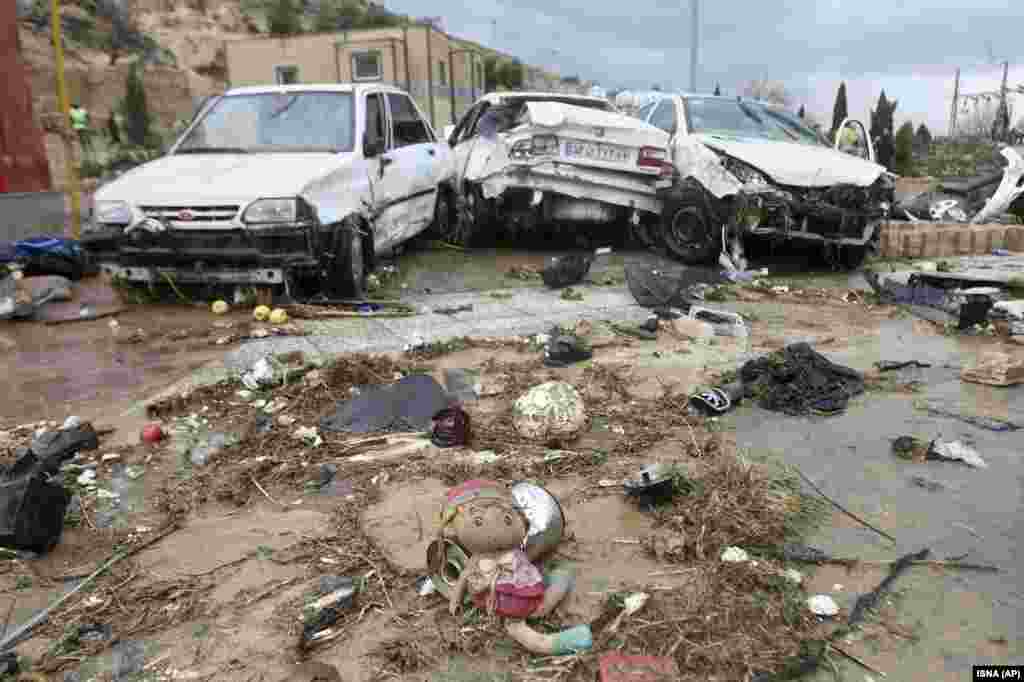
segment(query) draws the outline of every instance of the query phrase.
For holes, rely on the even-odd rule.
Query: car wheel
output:
[[[720,249],[706,212],[697,206],[691,205],[683,205],[668,208],[662,218],[661,227],[661,240],[671,256],[689,265],[705,264],[714,260]]]
[[[463,203],[457,219],[456,232],[454,243],[468,247],[474,238],[489,222],[489,217],[486,202],[479,187],[467,183],[464,193]]]
[[[344,296],[348,296],[352,298],[363,298],[365,294],[366,271],[364,253],[364,240],[359,228],[359,224],[353,220],[344,220],[336,232],[335,237],[333,280],[334,287]]]
[[[649,249],[653,249],[660,245],[656,237],[658,230],[657,224],[648,219],[642,218],[636,225],[631,225],[634,238],[643,248]]]
[[[438,187],[433,219],[430,231],[442,240],[458,243],[459,235],[459,220],[453,214],[451,193],[447,188]]]

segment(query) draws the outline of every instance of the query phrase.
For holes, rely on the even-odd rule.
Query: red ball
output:
[[[160,424],[153,423],[145,426],[142,431],[141,436],[143,442],[152,444],[160,441],[163,437],[163,432]]]

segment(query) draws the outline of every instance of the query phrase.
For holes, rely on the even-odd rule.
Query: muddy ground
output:
[[[849,275],[808,275],[783,262],[775,279],[793,291],[735,288],[721,304],[750,318],[751,338],[696,341],[661,331],[657,342],[625,338],[600,323],[590,325],[595,359],[564,370],[544,369],[537,349],[521,343],[488,343],[429,358],[393,353],[322,369],[315,376],[243,400],[238,383],[195,389],[187,399],[162,403],[155,416],[170,427],[190,415],[241,440],[197,467],[173,440],[152,447],[136,444],[142,417],[123,418],[125,411],[240,343],[216,341],[228,334],[252,332],[246,311],[220,317],[189,306],[131,306],[119,316],[116,334],[105,320],[56,326],[16,325],[1,331],[9,350],[0,358],[10,389],[0,406],[1,453],[27,441],[36,422],[76,414],[119,429],[78,464],[96,463],[97,489],[79,491],[83,504],[55,550],[43,558],[8,560],[0,568],[0,594],[12,610],[8,632],[69,588],[106,558],[173,527],[167,536],[122,562],[73,599],[17,651],[54,680],[77,670],[81,679],[312,680],[316,662],[333,666],[344,680],[596,679],[596,655],[554,660],[525,656],[480,614],[449,616],[441,597],[416,594],[433,518],[446,487],[471,477],[538,480],[560,498],[570,526],[557,558],[578,567],[578,588],[545,628],[592,623],[600,653],[614,649],[674,656],[682,679],[744,680],[756,670],[778,670],[799,645],[835,628],[836,623],[815,621],[801,604],[811,594],[831,594],[847,615],[857,596],[873,588],[886,575],[884,565],[822,566],[759,559],[758,565],[724,566],[716,557],[724,544],[754,545],[805,527],[764,500],[765,478],[733,468],[736,454],[765,464],[766,476],[781,476],[776,463],[796,465],[831,497],[898,540],[893,544],[843,514],[801,498],[786,473],[788,505],[820,522],[803,540],[835,556],[884,561],[929,546],[937,559],[967,554],[965,561],[995,566],[999,573],[913,567],[861,628],[835,643],[893,680],[963,680],[978,662],[1021,662],[1024,652],[1018,621],[1024,601],[1018,554],[1024,476],[1017,434],[994,433],[924,411],[926,405],[1024,423],[1022,388],[997,389],[961,383],[957,370],[983,350],[1024,351],[997,340],[955,338],[897,309],[872,305]],[[429,371],[442,380],[444,368],[480,368],[485,396],[469,406],[476,435],[472,449],[422,448],[387,459],[388,448],[352,445],[352,435],[328,434],[317,448],[291,437],[297,426],[311,426],[356,384],[391,380],[397,372]],[[933,367],[879,377],[838,417],[789,417],[746,404],[717,421],[682,417],[685,394],[717,379],[722,367],[805,339],[831,359],[868,373],[876,360],[926,359]],[[503,276],[509,266],[544,262],[538,254],[414,252],[405,255],[396,295],[539,285]],[[549,378],[563,378],[582,390],[592,419],[585,435],[558,451],[517,438],[508,421],[509,404],[524,390]],[[712,490],[679,497],[674,512],[642,513],[612,485],[654,460],[675,465],[684,480],[716,482]],[[302,612],[323,576],[351,575],[363,588],[329,640],[307,653],[296,649]],[[940,462],[912,463],[892,457],[890,440],[904,434],[969,440],[990,465],[982,471]],[[611,637],[600,634],[627,594],[637,590],[652,595],[649,604]],[[708,538],[659,557],[646,543],[653,537]],[[881,677],[834,653],[829,658],[849,680]],[[786,567],[806,576],[800,589],[781,588],[775,578]],[[112,633],[94,641],[76,636],[78,625],[109,625]],[[594,275],[615,278],[630,253],[596,266]],[[283,410],[263,419],[253,399],[286,400]],[[338,468],[331,481],[321,487],[323,463]],[[129,343],[118,339],[141,327],[146,333]]]

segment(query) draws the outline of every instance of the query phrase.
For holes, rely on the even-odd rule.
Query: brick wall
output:
[[[1005,249],[1015,252],[1024,252],[1024,226],[993,225],[968,225],[957,223],[916,223],[891,221],[882,227],[880,238],[880,252],[883,257],[934,258],[989,254],[995,249]]]

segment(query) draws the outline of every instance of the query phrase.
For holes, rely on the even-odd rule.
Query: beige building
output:
[[[454,122],[485,92],[484,63],[486,58],[513,59],[506,55],[472,42],[455,38],[425,23],[398,28],[372,29],[333,33],[306,34],[288,37],[261,37],[227,41],[225,45],[229,87],[277,83],[358,82],[381,82],[394,85],[409,91],[437,129]],[[527,89],[566,90],[558,76],[527,66],[524,85]]]

